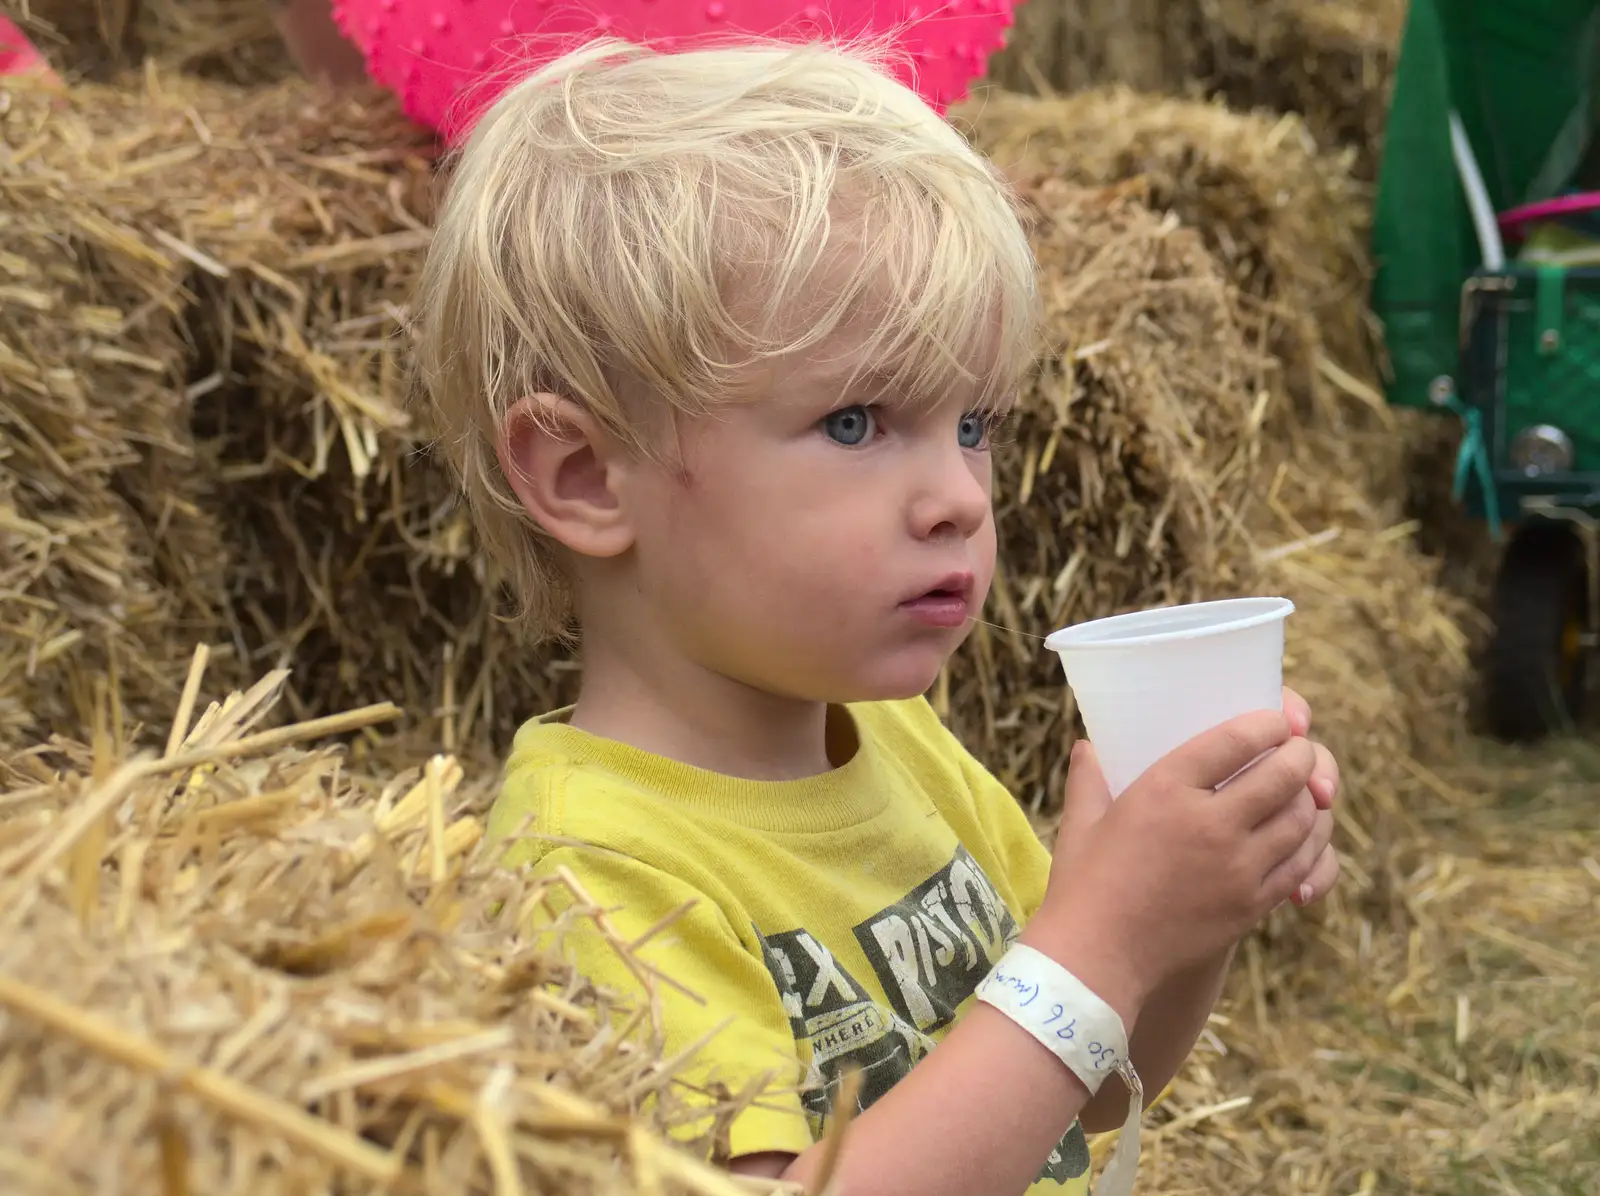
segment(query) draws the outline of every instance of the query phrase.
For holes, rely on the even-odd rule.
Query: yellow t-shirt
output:
[[[536,873],[567,867],[627,941],[633,941],[691,900],[693,907],[644,945],[640,957],[702,998],[702,1003],[659,984],[666,1052],[675,1055],[713,1032],[688,1075],[739,1094],[770,1072],[775,1086],[728,1130],[733,1155],[774,1150],[799,1154],[819,1137],[844,1065],[860,1067],[864,1108],[910,1071],[970,1003],[975,987],[1042,901],[1050,858],[1012,797],[962,748],[923,699],[849,706],[860,746],[847,764],[821,776],[788,782],[754,782],[707,772],[579,731],[553,717],[528,723],[519,731],[489,827],[491,836],[525,835],[507,853],[508,864],[533,863]],[[639,983],[596,930],[569,933],[564,941],[582,975],[628,998],[642,994]],[[1074,1124],[1029,1192],[1081,1196],[1088,1192],[1089,1155],[1083,1130]]]

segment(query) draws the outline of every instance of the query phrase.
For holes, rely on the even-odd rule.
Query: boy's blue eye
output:
[[[980,414],[970,413],[962,417],[958,431],[958,441],[963,448],[974,449],[983,447],[988,435],[988,421]]]
[[[835,411],[824,418],[822,425],[825,434],[839,444],[853,447],[861,444],[870,438],[875,428],[875,421],[871,412],[864,406],[856,405]]]

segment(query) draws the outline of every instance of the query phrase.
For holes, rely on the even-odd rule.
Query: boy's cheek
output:
[[[992,586],[997,555],[997,534],[992,514],[986,525],[973,539],[971,546],[975,577],[974,595],[977,606],[981,608],[987,597]]]

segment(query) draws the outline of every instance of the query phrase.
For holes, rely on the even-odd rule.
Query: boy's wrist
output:
[[[1104,926],[1041,909],[1017,937],[1019,942],[1045,955],[1074,975],[1120,1017],[1130,1035],[1139,1013],[1150,992],[1150,987],[1129,964],[1126,951],[1108,937]]]

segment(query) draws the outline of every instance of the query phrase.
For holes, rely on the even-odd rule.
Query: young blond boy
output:
[[[862,1101],[835,1178],[849,1196],[1087,1192],[1085,1135],[1122,1124],[1128,1090],[1099,1081],[990,988],[974,992],[1007,959],[1073,994],[1070,1012],[1125,1038],[1133,1066],[1152,1095],[1176,1072],[1202,1030],[1238,938],[1281,902],[1318,900],[1338,874],[1329,836],[1338,769],[1309,739],[1305,703],[1236,720],[1172,753],[1112,804],[1090,749],[1076,752],[1053,862],[1011,797],[947,731],[922,698],[982,607],[995,565],[989,440],[1032,360],[1036,330],[1034,261],[1005,186],[950,126],[861,55],[825,48],[742,46],[663,56],[611,43],[576,52],[513,87],[480,122],[459,161],[421,287],[422,361],[434,412],[488,549],[512,574],[532,628],[548,635],[576,616],[584,671],[576,705],[520,730],[491,822],[498,836],[532,823],[508,857],[542,872],[569,868],[627,941],[663,924],[642,955],[693,995],[660,985],[666,1051],[702,1044],[694,1080],[739,1094],[773,1074],[779,1085],[729,1129],[733,1170],[803,1181],[815,1174],[819,1131],[845,1068],[860,1068]],[[638,984],[598,935],[571,943],[586,974],[625,993]]]

